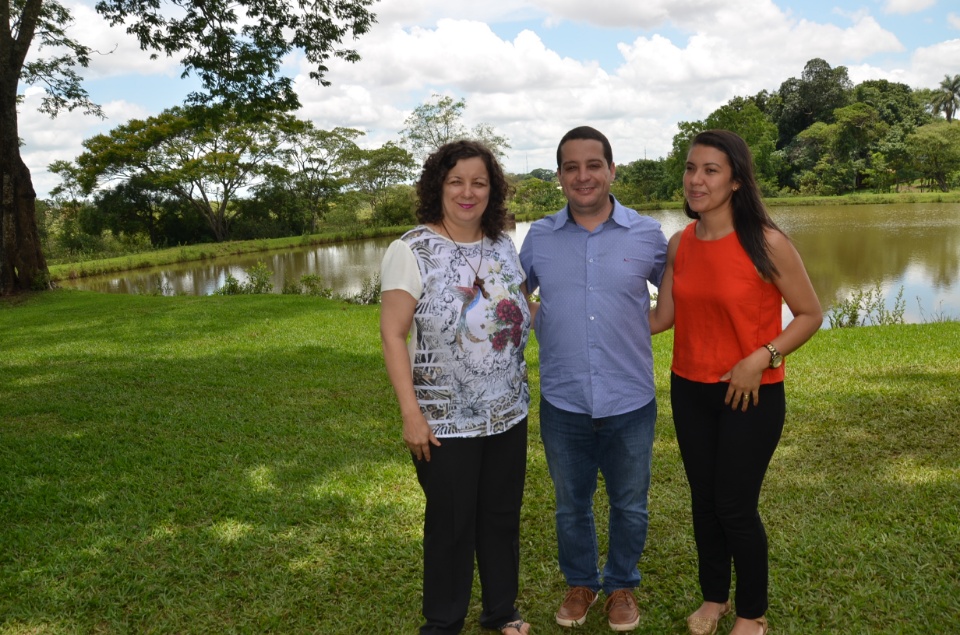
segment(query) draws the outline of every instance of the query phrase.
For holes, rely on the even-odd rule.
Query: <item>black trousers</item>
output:
[[[723,403],[728,383],[702,384],[671,375],[671,400],[678,443],[691,491],[693,524],[699,564],[699,580],[704,600],[723,603],[729,598],[731,582],[731,562],[736,574],[736,611],[738,616],[751,619],[763,616],[768,608],[768,547],[766,533],[758,511],[760,491],[767,468],[781,436],[785,417],[785,396],[783,383],[761,385],[758,406],[751,405],[745,413]]]
[[[442,438],[440,447],[431,447],[431,462],[414,460],[419,481],[426,498],[423,547],[424,555],[423,612],[426,622],[420,629],[421,634],[459,633],[463,628],[470,601],[475,558],[479,573],[482,595],[481,626],[493,629],[520,617],[515,605],[518,592],[520,511],[525,481],[527,441],[527,418],[504,433],[478,438]]]

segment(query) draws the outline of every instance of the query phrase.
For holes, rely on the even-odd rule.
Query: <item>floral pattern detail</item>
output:
[[[472,284],[476,274],[470,265],[480,260],[481,243],[462,245],[457,251],[451,242],[422,225],[408,232],[400,240],[408,245],[418,263],[423,290],[414,312],[415,338],[411,341],[414,386],[423,414],[437,437],[465,437],[484,436],[504,432],[527,416],[529,392],[524,354],[530,323],[529,309],[520,290],[523,274],[513,242],[507,235],[495,242],[483,241],[484,258],[480,274],[491,297],[485,299]]]
[[[498,328],[490,337],[494,350],[501,351],[505,348],[508,342],[512,342],[514,346],[519,346],[522,340],[524,316],[516,301],[511,298],[504,298],[496,305],[494,320]]]

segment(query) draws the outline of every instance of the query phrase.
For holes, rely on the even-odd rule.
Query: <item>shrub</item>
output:
[[[383,200],[374,207],[371,219],[375,226],[402,226],[416,224],[416,214],[417,202],[415,192],[411,186],[396,186],[385,196]]]
[[[273,288],[272,277],[272,271],[262,262],[258,261],[256,265],[247,271],[248,279],[246,286],[246,293],[257,294],[263,294],[272,292]]]
[[[363,281],[361,289],[358,293],[351,295],[341,295],[340,299],[353,304],[366,305],[378,304],[380,302],[381,290],[381,281],[379,273],[367,278]]]
[[[320,276],[313,274],[305,274],[297,281],[285,281],[282,290],[282,294],[291,294],[316,296],[320,297],[329,298],[333,298],[333,291],[328,287],[323,286],[323,281]]]
[[[248,277],[248,281],[244,283],[239,282],[235,277],[227,273],[224,285],[215,291],[214,295],[266,294],[272,292],[273,288],[272,277],[272,273],[263,262],[258,262],[255,266],[245,271]]]
[[[856,291],[849,297],[837,302],[828,312],[828,318],[831,328],[844,328],[862,326],[869,324],[876,325],[904,324],[905,303],[903,299],[904,290],[902,286],[896,297],[893,310],[888,310],[885,306],[885,298],[878,281],[873,289],[865,291],[861,289]]]

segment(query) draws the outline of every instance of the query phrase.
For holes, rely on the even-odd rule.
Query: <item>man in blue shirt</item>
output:
[[[580,626],[603,588],[609,627],[617,631],[633,630],[640,622],[633,589],[641,582],[637,564],[644,548],[648,523],[647,500],[656,414],[652,350],[648,319],[650,304],[648,282],[658,287],[665,269],[667,242],[658,222],[621,205],[609,192],[616,173],[609,140],[597,130],[584,126],[567,132],[557,149],[558,178],[569,204],[559,212],[531,224],[519,255],[526,274],[526,290],[540,290],[540,306],[534,326],[539,344],[541,388],[540,427],[550,474],[555,487],[559,564],[569,588],[555,619],[562,626]],[[603,475],[610,506],[607,559],[601,577],[593,504],[599,473]]]

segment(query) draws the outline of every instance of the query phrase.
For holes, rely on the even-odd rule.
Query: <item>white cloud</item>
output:
[[[106,133],[113,127],[132,118],[143,118],[151,115],[143,105],[122,101],[109,102],[102,105],[106,119],[102,120],[83,114],[79,111],[66,112],[53,119],[37,110],[42,96],[38,90],[28,90],[19,109],[19,131],[26,144],[21,149],[22,159],[30,167],[35,189],[41,198],[45,197],[48,191],[59,184],[59,178],[46,171],[48,165],[57,160],[72,161],[83,152],[82,142],[98,133]]]
[[[885,13],[906,15],[907,14],[917,13],[936,5],[936,0],[887,0],[883,9]]]
[[[958,70],[955,61],[960,59],[960,39],[953,39],[926,47],[919,48],[913,54],[911,60],[911,76],[913,81],[908,83],[915,88],[937,88],[946,74],[953,75]]]
[[[465,125],[488,122],[511,141],[506,169],[521,173],[537,167],[555,167],[555,145],[566,129],[588,123],[609,134],[618,163],[667,155],[679,121],[700,120],[734,96],[776,90],[786,78],[799,77],[807,60],[820,56],[833,66],[846,65],[854,82],[883,78],[917,87],[935,87],[960,55],[960,40],[932,41],[925,47],[905,53],[895,25],[887,30],[867,10],[802,19],[788,7],[793,0],[732,0],[722,4],[707,0],[614,0],[586,3],[576,0],[492,0],[483,3],[443,0],[382,0],[373,7],[379,19],[368,34],[349,44],[360,52],[362,61],[353,65],[334,58],[328,62],[330,87],[321,87],[308,78],[309,69],[302,57],[289,60],[303,107],[299,114],[325,129],[346,125],[366,131],[360,143],[371,148],[398,139],[405,119],[416,106],[438,93],[466,100]],[[135,90],[122,84],[129,77],[179,76],[175,62],[164,57],[153,62],[121,28],[110,29],[85,1],[71,6],[77,19],[76,38],[101,50],[117,49],[113,55],[95,58],[89,72],[91,93],[109,83],[107,123],[72,112],[52,121],[34,111],[39,97],[32,94],[20,108],[25,160],[32,169],[40,196],[48,189],[45,167],[53,159],[72,159],[82,151],[82,140],[134,117],[149,116],[178,101],[176,80],[137,82]],[[559,23],[577,39],[569,49],[546,29]],[[615,56],[596,62],[593,45],[602,42]],[[630,28],[631,38],[614,41]]]
[[[947,18],[949,23],[952,28],[960,30],[960,15],[952,13],[950,13]]]
[[[579,0],[533,0],[533,4],[547,11],[554,20],[564,19],[572,21],[607,27],[635,27],[645,29],[651,29],[661,25],[668,19],[671,11],[683,11],[691,5],[702,5],[707,6],[707,2],[699,2],[695,0],[680,0],[672,10],[667,2],[660,0],[650,0],[642,2],[616,0],[603,2],[583,2]]]
[[[177,61],[161,55],[155,60],[151,60],[149,53],[141,50],[135,37],[127,33],[123,26],[111,27],[103,17],[96,13],[90,2],[78,2],[65,3],[74,18],[74,23],[70,30],[71,37],[94,50],[89,69],[82,69],[81,74],[88,79],[123,76],[128,74],[151,75],[173,75],[179,72]]]

